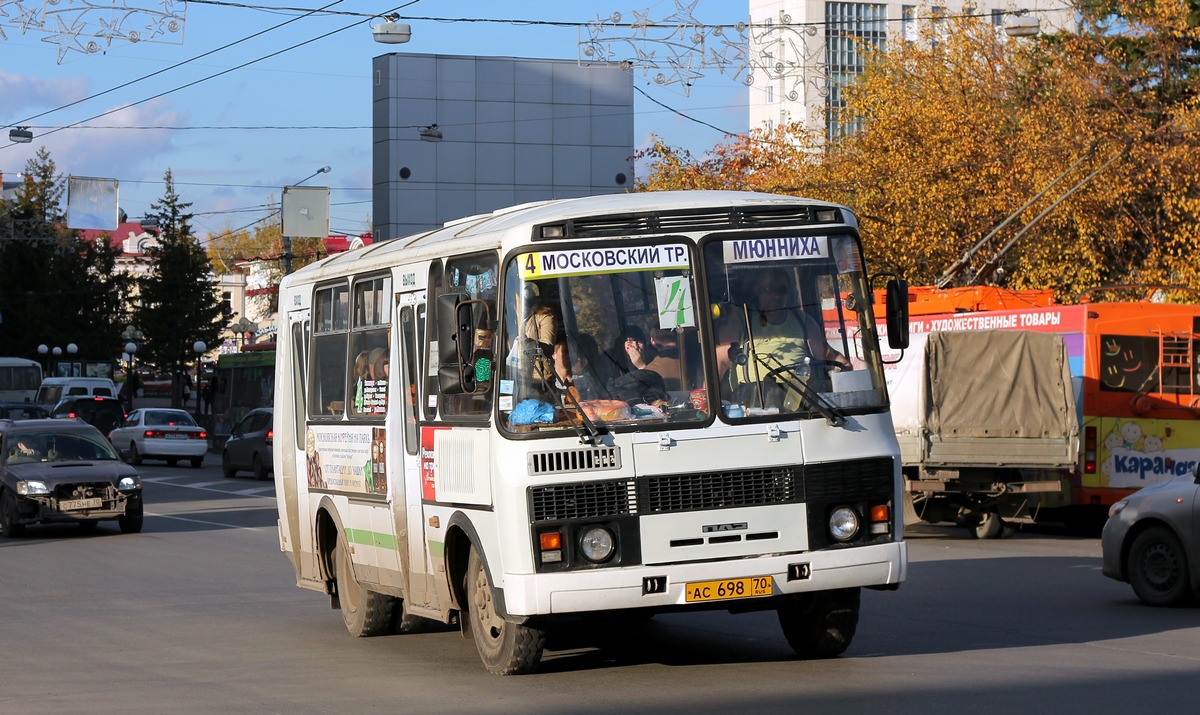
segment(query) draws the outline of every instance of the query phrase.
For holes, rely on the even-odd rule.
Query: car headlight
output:
[[[21,495],[34,495],[49,494],[50,492],[45,482],[40,480],[22,480],[17,482],[17,493]]]
[[[137,477],[127,476],[120,479],[117,486],[118,490],[126,491],[140,489],[141,486],[140,481]]]
[[[584,529],[580,539],[580,549],[584,557],[595,563],[600,563],[608,559],[612,554],[615,548],[615,540],[612,533],[603,527],[594,526]]]
[[[829,533],[834,540],[844,542],[853,538],[859,532],[859,517],[853,509],[842,505],[831,512],[829,520]]]
[[[1111,505],[1108,511],[1108,517],[1111,518],[1120,513],[1128,504],[1128,500],[1122,499]]]

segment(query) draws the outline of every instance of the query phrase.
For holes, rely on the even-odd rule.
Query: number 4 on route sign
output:
[[[655,283],[656,297],[660,328],[669,329],[694,326],[695,322],[689,277],[685,276],[657,277]]]

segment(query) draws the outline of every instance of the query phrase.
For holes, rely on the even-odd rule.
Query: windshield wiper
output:
[[[809,406],[821,414],[831,426],[840,427],[846,425],[847,419],[843,411],[825,398],[808,384],[808,379],[802,379],[796,372],[797,365],[803,364],[809,367],[811,377],[811,363],[809,358],[805,358],[804,363],[785,364],[772,355],[759,355],[760,359],[773,361],[775,365],[766,376],[767,378],[776,377],[785,385],[796,391]]]
[[[567,413],[564,407],[563,392],[579,415],[581,424],[575,422],[568,413],[567,419],[582,444],[598,445],[601,431],[586,414],[578,400],[572,392],[569,385],[560,391],[556,385],[552,385],[545,377],[545,370],[534,369],[544,390],[548,393],[555,396],[557,401],[555,406]],[[540,357],[543,366],[552,364],[552,360],[546,356],[540,345],[535,343],[534,353],[536,357]]]

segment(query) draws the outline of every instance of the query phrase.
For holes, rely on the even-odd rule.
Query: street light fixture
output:
[[[22,126],[10,130],[9,137],[11,142],[18,143],[30,143],[33,138],[33,133],[27,126]]]
[[[380,17],[385,21],[372,26],[373,41],[383,44],[401,44],[409,42],[411,38],[411,25],[397,22],[399,16],[395,14]]]
[[[249,321],[244,315],[229,327],[241,336],[243,349],[247,343],[246,339],[246,335],[255,333],[259,329],[259,325],[253,321]]]

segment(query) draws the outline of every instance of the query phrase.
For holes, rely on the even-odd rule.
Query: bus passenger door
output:
[[[275,464],[277,501],[280,505],[280,529],[281,547],[293,562],[301,581],[321,581],[321,576],[315,546],[313,528],[307,523],[309,495],[307,487],[300,489],[299,480],[307,480],[307,461],[297,456],[305,454],[307,414],[307,349],[310,330],[310,311],[306,309],[287,312],[287,331],[280,338],[285,341],[277,355],[277,374],[288,378],[276,381],[275,426],[279,447]],[[299,463],[305,463],[305,473],[297,472]]]
[[[403,438],[389,440],[389,458],[393,464],[403,464],[402,469],[392,471],[393,515],[397,537],[397,546],[407,585],[405,596],[409,608],[435,607],[433,578],[425,544],[422,505],[420,429],[418,423],[420,410],[421,352],[426,326],[426,291],[397,294],[395,342],[395,351],[402,380],[397,381],[397,392],[393,393],[393,404],[402,404],[400,419],[390,432]]]

